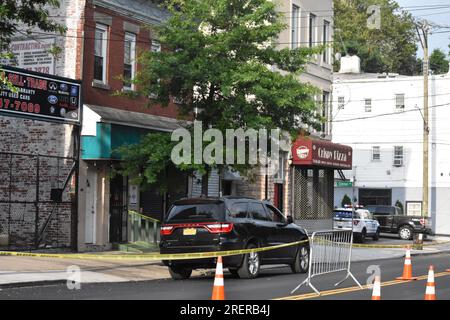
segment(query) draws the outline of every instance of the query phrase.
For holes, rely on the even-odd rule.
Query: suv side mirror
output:
[[[290,215],[288,215],[287,218],[287,223],[290,224],[294,222],[293,217]]]

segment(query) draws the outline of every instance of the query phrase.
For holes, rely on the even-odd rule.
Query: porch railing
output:
[[[128,219],[129,231],[129,242],[144,242],[157,244],[160,240],[160,221],[156,219],[140,214],[134,211],[129,211]]]

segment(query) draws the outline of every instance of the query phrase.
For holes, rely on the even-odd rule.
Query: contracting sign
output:
[[[20,69],[9,67],[0,67],[0,78],[5,79],[17,89],[13,90],[1,80],[0,85],[0,114],[7,115],[25,116],[35,118],[53,120],[70,123],[80,123],[81,95],[81,83],[75,80],[42,74]]]
[[[55,38],[48,38],[44,39],[32,40],[33,39],[12,41],[8,50],[13,54],[13,59],[5,59],[4,64],[32,71],[48,74],[54,74],[55,59],[51,51],[55,44]]]

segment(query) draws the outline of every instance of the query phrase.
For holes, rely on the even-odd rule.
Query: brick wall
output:
[[[157,105],[149,107],[149,101],[147,97],[141,96],[134,99],[123,97],[113,96],[115,91],[121,91],[123,88],[123,81],[119,78],[123,75],[124,47],[124,41],[125,37],[124,22],[130,23],[139,27],[139,32],[136,36],[136,52],[138,53],[144,50],[150,50],[152,35],[146,24],[119,14],[110,9],[104,8],[99,5],[94,7],[90,2],[87,3],[85,15],[86,21],[84,27],[84,34],[83,79],[84,103],[98,105],[131,111],[144,113],[173,118],[177,118],[178,109],[176,105],[171,103],[166,107],[162,107]],[[106,78],[109,89],[93,87],[94,65],[94,51],[95,29],[96,23],[94,14],[101,14],[104,19],[100,19],[100,21],[107,21],[104,17],[111,18],[111,24],[108,28],[108,44],[106,64],[107,66]],[[138,64],[137,68],[138,72],[140,68]]]
[[[32,246],[35,238],[36,226],[40,229],[49,216],[54,205],[50,200],[50,193],[52,188],[61,188],[72,166],[73,160],[54,157],[71,157],[73,152],[71,133],[72,128],[68,125],[38,121],[0,115],[0,130],[2,137],[2,142],[0,146],[0,222],[1,228],[0,233],[9,235],[9,242],[12,248]],[[51,220],[46,233],[45,243],[52,246],[63,247],[70,246],[71,226],[71,207],[69,189],[63,193],[63,203],[56,208],[54,219]],[[25,155],[15,155],[11,153],[17,153]],[[33,203],[37,201],[37,206]]]

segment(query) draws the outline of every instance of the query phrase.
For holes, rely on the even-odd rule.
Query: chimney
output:
[[[340,64],[340,68],[339,73],[361,73],[360,60],[359,56],[353,55],[347,55],[342,57],[341,56]]]

